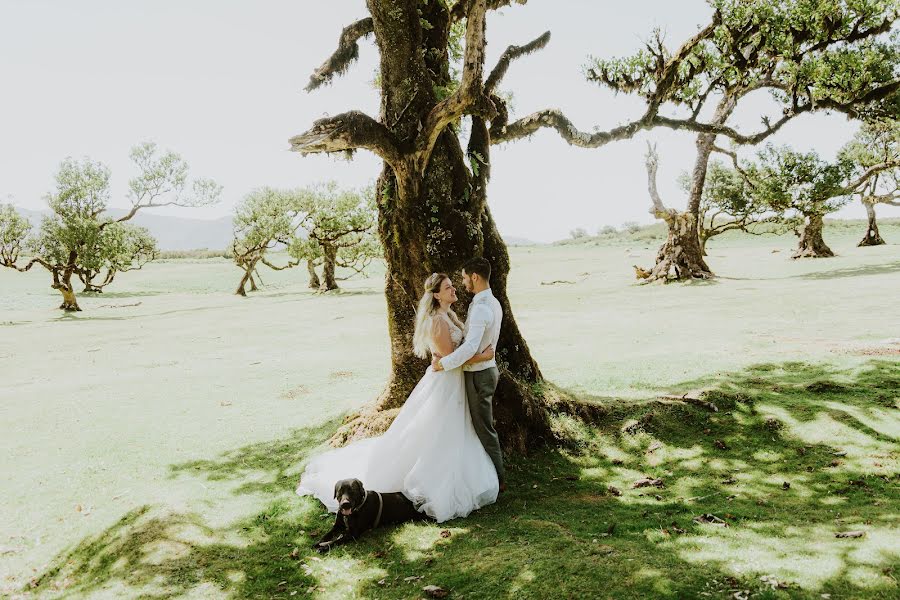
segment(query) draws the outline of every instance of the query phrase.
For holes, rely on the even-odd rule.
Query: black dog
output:
[[[357,479],[344,479],[335,483],[335,497],[338,501],[339,507],[334,526],[313,548],[323,554],[335,546],[357,540],[365,531],[389,524],[397,524],[409,521],[430,520],[428,516],[416,510],[412,502],[399,492],[381,493],[365,489],[362,482]]]

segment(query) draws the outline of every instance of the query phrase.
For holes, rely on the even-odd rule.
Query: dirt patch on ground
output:
[[[880,346],[862,346],[838,348],[833,351],[838,353],[861,356],[900,356],[900,343],[892,343],[892,344]]]
[[[280,398],[287,400],[295,400],[302,396],[308,395],[310,393],[310,389],[303,385],[300,385],[293,388],[284,391],[280,394]]]

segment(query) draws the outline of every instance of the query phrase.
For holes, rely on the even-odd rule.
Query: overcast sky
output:
[[[42,209],[60,160],[68,156],[98,159],[113,169],[113,206],[125,206],[126,181],[133,173],[127,151],[139,141],[152,140],[183,155],[197,175],[212,177],[224,186],[224,202],[215,208],[177,210],[182,216],[209,218],[227,215],[246,192],[257,186],[299,186],[330,178],[349,186],[362,186],[376,179],[381,163],[363,151],[351,162],[323,156],[302,157],[288,151],[287,138],[306,130],[315,119],[356,108],[377,117],[379,99],[372,85],[378,54],[372,40],[361,43],[361,59],[336,83],[308,94],[303,89],[311,72],[335,47],[342,26],[366,15],[364,0],[77,0],[0,0],[0,200],[33,209]],[[661,157],[660,188],[667,205],[683,208],[685,200],[675,181],[679,173],[690,168],[694,150],[692,135],[660,130],[594,150],[571,148],[550,131],[492,150],[493,166],[489,202],[502,233],[546,242],[564,237],[575,227],[596,228],[628,221],[651,222],[643,159],[646,139],[657,141]],[[514,112],[518,117],[548,106],[562,109],[581,129],[609,128],[641,113],[642,102],[626,96],[617,97],[584,80],[581,70],[589,55],[614,56],[633,53],[656,26],[663,27],[672,46],[694,33],[710,12],[703,0],[635,0],[614,3],[585,0],[531,0],[488,16],[488,70],[508,44],[527,42],[549,28],[553,39],[544,51],[513,63],[502,87],[514,93]],[[839,115],[806,115],[791,122],[773,140],[830,157],[852,136],[857,126]],[[737,112],[735,121],[746,131],[758,128],[760,114],[772,106],[761,96]],[[852,204],[839,214],[862,218],[864,209]],[[899,216],[900,208],[879,207],[880,215]],[[178,209],[156,209],[159,215]]]

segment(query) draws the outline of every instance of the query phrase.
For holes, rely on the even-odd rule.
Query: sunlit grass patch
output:
[[[329,598],[421,598],[425,585],[438,585],[454,598],[689,597],[814,598],[893,598],[898,594],[896,576],[900,563],[900,501],[898,495],[900,452],[892,432],[895,414],[876,399],[900,383],[897,363],[873,362],[863,369],[838,371],[826,365],[790,364],[721,375],[721,390],[716,380],[686,383],[686,389],[707,388],[705,399],[717,402],[718,411],[682,402],[611,403],[609,416],[591,427],[572,420],[565,425],[577,441],[509,461],[510,491],[470,517],[442,524],[411,524],[369,532],[360,540],[319,557],[309,546],[330,527],[333,519],[314,499],[293,497],[288,474],[328,432],[315,430],[173,468],[178,477],[206,478],[231,484],[228,492],[269,499],[253,515],[215,527],[196,514],[158,514],[148,507],[64,554],[37,581],[34,593],[53,597],[62,588],[79,595],[115,589],[164,597],[289,598],[293,595]],[[814,385],[823,381],[840,382],[840,387]]]

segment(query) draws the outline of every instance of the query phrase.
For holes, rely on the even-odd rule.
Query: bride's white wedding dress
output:
[[[429,367],[383,436],[353,442],[344,447],[328,451],[311,459],[301,477],[296,494],[316,496],[332,513],[338,509],[334,494],[335,481],[346,478],[359,478],[367,489],[383,492],[402,492],[418,509],[440,522],[469,515],[471,511],[496,501],[499,486],[497,474],[473,427],[467,403],[462,369],[436,372]],[[434,316],[448,321],[454,347],[461,343],[464,332],[450,319],[442,315]]]

